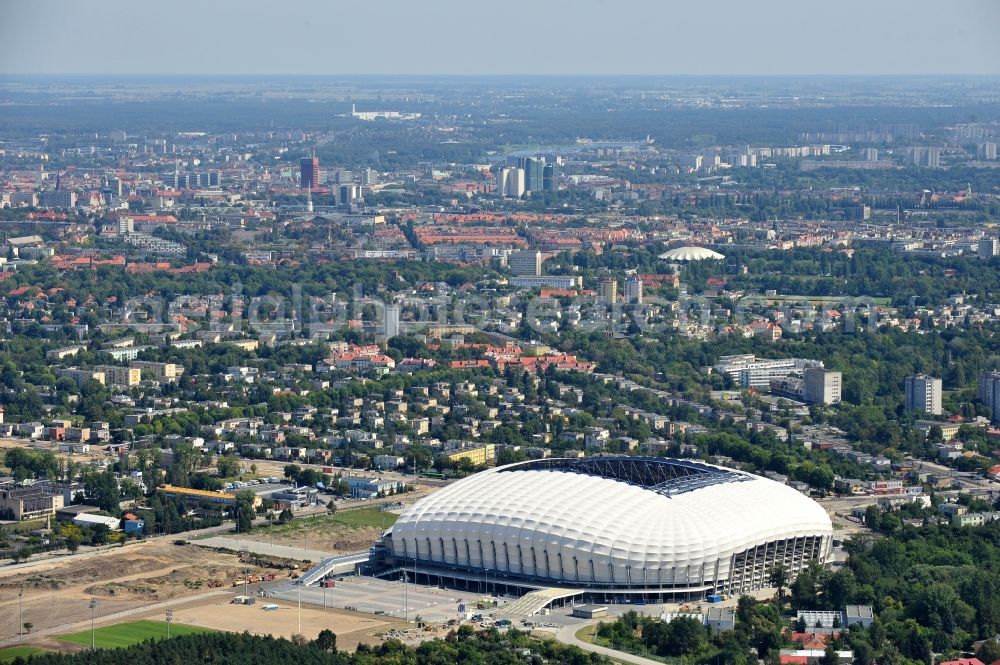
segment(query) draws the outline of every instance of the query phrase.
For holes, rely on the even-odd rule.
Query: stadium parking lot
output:
[[[458,604],[465,601],[473,609],[478,596],[472,593],[409,583],[404,586],[401,581],[388,581],[370,577],[351,576],[336,580],[336,587],[326,589],[316,585],[302,588],[290,583],[285,583],[267,590],[267,596],[297,603],[300,592],[302,603],[341,609],[348,609],[400,619],[404,617],[404,596],[406,600],[408,619],[413,620],[417,615],[430,622],[446,621],[458,617]]]
[[[336,580],[336,586],[325,590],[319,586],[299,587],[288,581],[265,587],[267,597],[298,603],[300,591],[302,604],[337,609],[346,609],[400,620],[404,618],[403,605],[404,591],[402,582],[359,576],[349,576]],[[494,597],[498,603],[497,608],[476,610],[475,603],[486,596],[470,592],[420,584],[406,583],[407,617],[411,622],[418,615],[427,622],[437,623],[459,618],[458,604],[465,602],[468,612],[486,617],[511,619],[516,627],[524,627],[520,624],[525,618],[537,628],[582,624],[587,622],[571,616],[572,607],[553,608],[547,615],[537,614],[531,617],[508,615],[504,610],[504,606],[516,602],[516,597]],[[710,606],[719,607],[736,607],[737,597],[733,597],[720,603],[686,602],[655,604],[609,604],[608,615],[614,617],[632,610],[651,616],[658,616],[663,612],[703,610]],[[747,594],[764,600],[773,590],[756,590]]]

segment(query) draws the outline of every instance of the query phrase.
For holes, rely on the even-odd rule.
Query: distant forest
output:
[[[104,131],[119,129],[138,135],[164,136],[183,131],[228,132],[300,129],[331,135],[317,150],[322,162],[348,167],[413,165],[420,161],[467,161],[510,147],[572,144],[579,136],[599,140],[635,140],[650,136],[658,146],[683,150],[718,144],[798,145],[800,132],[830,131],[863,124],[912,123],[925,128],[997,116],[997,106],[958,106],[946,108],[848,107],[790,109],[786,108],[723,109],[659,108],[594,108],[593,100],[582,98],[579,105],[567,108],[561,103],[546,108],[538,99],[531,106],[503,109],[517,116],[516,122],[496,123],[485,109],[469,109],[460,100],[452,105],[436,103],[430,111],[442,115],[442,124],[450,122],[448,116],[467,116],[457,123],[457,131],[452,137],[430,131],[424,123],[363,123],[339,116],[351,109],[345,102],[259,99],[193,99],[184,97],[174,100],[112,102],[79,100],[63,104],[30,102],[6,105],[0,120],[0,132],[10,137]],[[413,109],[413,104],[367,102],[367,106]]]

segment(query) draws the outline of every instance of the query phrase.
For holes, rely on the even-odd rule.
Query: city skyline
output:
[[[861,0],[674,3],[633,0],[383,3],[266,3],[259,0],[149,3],[0,0],[0,661],[41,665],[142,665],[147,662],[425,664],[450,661],[497,665],[590,663],[1000,665],[1000,39],[1000,1]]]
[[[0,15],[0,74],[134,74],[473,75],[678,75],[897,75],[1000,74],[1000,46],[988,26],[1000,24],[1000,5],[982,0],[959,3],[961,11],[944,12],[932,1],[865,3],[855,0],[824,6],[779,0],[764,7],[726,0],[696,7],[637,2],[613,3],[596,0],[573,4],[512,2],[502,14],[449,0],[426,6],[389,0],[376,10],[361,6],[338,6],[307,0],[293,13],[281,6],[258,2],[197,5],[186,0],[166,6],[135,7],[118,1],[85,6],[55,0],[37,3],[4,3]],[[308,60],[300,58],[305,43],[313,54]]]

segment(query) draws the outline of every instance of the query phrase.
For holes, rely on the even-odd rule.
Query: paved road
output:
[[[576,646],[583,650],[606,656],[616,661],[628,663],[635,665],[663,665],[663,662],[595,645],[581,640],[576,637],[576,632],[582,627],[581,623],[562,627],[556,631],[556,639],[563,643]]]

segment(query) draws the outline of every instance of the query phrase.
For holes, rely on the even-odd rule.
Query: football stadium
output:
[[[486,585],[503,593],[523,593],[542,588],[564,588],[570,596],[598,602],[664,602],[701,599],[714,594],[738,594],[768,586],[769,570],[781,563],[793,574],[814,560],[823,564],[831,551],[832,524],[824,509],[811,499],[786,485],[752,474],[691,460],[616,456],[572,459],[552,458],[512,464],[472,475],[424,498],[405,511],[384,537],[379,552],[385,576],[405,574],[408,580],[476,589]]]

